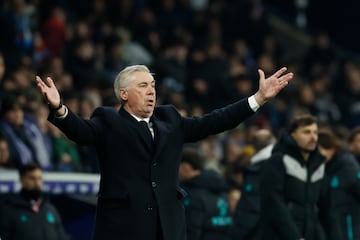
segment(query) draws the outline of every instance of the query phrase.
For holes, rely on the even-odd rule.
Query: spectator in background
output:
[[[335,51],[330,38],[328,34],[323,31],[319,31],[313,35],[312,43],[304,57],[304,67],[303,71],[308,74],[310,78],[319,74],[323,73],[327,73],[331,74],[335,71],[337,63],[337,59]]]
[[[326,173],[330,179],[330,186],[333,192],[334,203],[338,216],[339,223],[340,223],[342,239],[347,240],[360,239],[360,168],[358,163],[354,157],[349,151],[342,148],[341,142],[334,133],[328,130],[323,130],[319,132],[319,148],[320,152],[326,159]]]
[[[355,127],[350,133],[348,141],[349,149],[355,157],[358,163],[360,164],[360,127]]]
[[[63,55],[63,50],[65,46],[66,24],[66,12],[62,8],[57,6],[52,9],[49,18],[45,21],[41,27],[41,35],[44,41],[45,45],[50,52],[50,56],[54,57],[54,56],[58,57]]]
[[[244,168],[244,183],[240,200],[237,205],[234,216],[234,223],[230,231],[231,239],[238,240],[260,240],[261,236],[260,215],[261,211],[260,200],[260,172],[262,167],[267,159],[270,158],[273,147],[276,140],[273,134],[268,129],[260,129],[255,132],[251,143],[255,149],[255,153],[250,160],[250,166]]]
[[[29,163],[20,167],[19,171],[21,187],[20,193],[12,196],[9,196],[0,207],[0,235],[2,240],[26,240],[30,239],[43,240],[65,240],[69,239],[63,228],[61,220],[57,210],[55,208],[43,195],[41,190],[43,182],[42,179],[42,172],[41,167],[33,163]]]
[[[25,56],[30,56],[32,53],[34,44],[33,39],[34,32],[33,32],[35,24],[36,8],[34,3],[28,3],[24,0],[14,0],[12,1],[3,1],[2,8],[6,2],[8,6],[3,8],[1,14],[0,13],[1,23],[0,32],[2,37],[0,40],[0,47],[6,59],[7,66],[12,69],[18,65],[21,59]]]
[[[10,157],[14,162],[14,164],[18,167],[22,165],[33,161],[33,159],[37,159],[38,163],[43,169],[48,170],[52,168],[50,153],[43,135],[38,125],[33,121],[27,118],[17,98],[14,94],[7,94],[9,95],[2,96],[0,114],[0,135],[4,137],[8,141],[10,148]]]
[[[59,129],[52,125],[49,126],[49,131],[51,138],[52,147],[53,151],[52,152],[53,156],[54,170],[62,172],[79,172],[82,170],[79,152],[76,145],[65,136]]]
[[[75,42],[75,47],[74,52],[71,53],[72,55],[69,60],[70,61],[68,64],[69,72],[73,75],[74,83],[74,87],[81,90],[88,87],[97,87],[99,83],[100,79],[100,74],[97,70],[95,54],[95,46],[93,42],[89,39],[77,39]]]
[[[204,170],[205,159],[195,150],[191,149],[185,149],[183,152],[182,158],[179,169],[180,185],[187,191],[188,195],[182,200],[185,208],[187,231],[187,240],[224,240],[228,239],[228,230],[232,223],[232,218],[229,210],[229,206],[226,193],[227,193],[227,185],[224,177],[212,170]]]
[[[5,60],[3,55],[0,51],[0,92],[2,92],[3,88],[2,90],[3,84],[3,80],[5,76],[6,72],[6,69]]]
[[[1,137],[0,138],[0,168],[6,168],[4,169],[10,168],[10,169],[15,167],[15,165],[12,160],[11,161],[10,154],[9,145],[6,139]]]
[[[123,48],[123,58],[125,63],[129,65],[139,64],[150,65],[152,64],[153,58],[149,51],[140,44],[134,41],[133,41],[131,32],[127,29],[125,28],[121,28],[119,29],[118,30],[118,34],[121,40]]]
[[[274,239],[284,240],[293,239],[320,240],[341,239],[339,229],[336,220],[336,213],[332,201],[330,188],[325,173],[325,164],[324,159],[317,150],[318,134],[318,128],[317,119],[310,115],[297,115],[290,124],[287,132],[282,135],[273,150],[271,157],[266,161],[261,174],[260,186],[261,200],[261,218],[263,229],[263,239]]]

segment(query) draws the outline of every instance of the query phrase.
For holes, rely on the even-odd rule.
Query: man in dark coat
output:
[[[340,142],[333,132],[327,130],[319,132],[319,149],[321,154],[325,156],[327,161],[326,166],[326,172],[330,179],[330,186],[333,192],[335,208],[337,212],[341,230],[342,239],[351,240],[360,239],[360,168],[358,163],[352,154],[347,150],[342,147]]]
[[[63,228],[61,220],[57,210],[55,208],[47,199],[43,197],[41,192],[42,184],[42,171],[40,167],[34,163],[29,163],[20,167],[20,182],[22,186],[20,193],[6,198],[2,204],[0,211],[0,238],[3,240],[26,240],[30,239],[43,240],[65,240],[69,239]]]
[[[36,77],[37,85],[52,110],[49,120],[58,127],[72,140],[80,145],[95,145],[98,154],[101,175],[94,239],[111,239],[152,240],[158,239],[171,240],[182,240],[186,239],[184,209],[181,202],[185,192],[178,186],[178,170],[183,144],[200,140],[210,135],[219,133],[235,127],[254,113],[258,107],[274,96],[287,85],[288,81],[293,77],[292,73],[283,74],[287,68],[282,68],[266,80],[263,71],[259,69],[259,90],[252,96],[200,117],[182,117],[173,106],[161,106],[155,107],[156,101],[155,80],[147,67],[142,65],[134,65],[126,68],[119,73],[114,83],[115,94],[120,101],[122,106],[119,111],[109,107],[100,107],[95,110],[90,120],[82,119],[61,103],[60,95],[51,78],[47,78],[45,83],[40,77]]]
[[[185,189],[188,194],[183,200],[185,209],[187,232],[187,240],[228,240],[228,232],[229,228],[232,224],[232,219],[227,198],[227,191],[228,189],[226,181],[223,176],[212,170],[204,170],[204,163],[205,159],[194,149],[184,149],[182,158],[179,170],[180,184]]]
[[[263,239],[280,240],[287,240],[291,239],[298,240],[302,239],[311,240],[337,240],[341,239],[339,229],[337,224],[336,215],[331,199],[330,190],[327,179],[325,175],[325,166],[324,159],[317,150],[318,130],[317,120],[312,116],[307,114],[298,116],[293,120],[289,127],[288,132],[282,136],[274,147],[271,158],[266,161],[262,169],[260,185],[261,197],[261,222],[263,225]]]
[[[230,230],[230,235],[232,240],[257,240],[261,239],[260,213],[261,213],[260,196],[260,177],[261,169],[267,159],[269,159],[276,140],[275,136],[267,129],[260,129],[255,133],[251,143],[255,149],[255,153],[250,160],[250,165],[244,169],[244,185],[241,191],[241,197],[236,207],[233,219],[234,220]]]

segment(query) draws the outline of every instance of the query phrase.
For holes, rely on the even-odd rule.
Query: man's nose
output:
[[[148,94],[152,94],[151,95],[155,94],[155,88],[153,87],[149,87],[148,92]]]

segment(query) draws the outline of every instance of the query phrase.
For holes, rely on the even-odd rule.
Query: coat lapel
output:
[[[143,141],[145,147],[148,151],[153,152],[155,147],[153,143],[148,141],[148,137],[139,124],[140,124],[135,118],[128,113],[125,109],[121,108],[120,107],[119,114],[127,120],[129,121],[129,127],[132,128],[135,133],[140,136],[141,141]]]
[[[169,125],[155,117],[154,115],[152,118],[151,118],[154,125],[155,137],[155,147],[156,151],[154,157],[155,158],[157,158],[159,154],[160,154],[167,139],[168,138],[169,130],[170,129]]]

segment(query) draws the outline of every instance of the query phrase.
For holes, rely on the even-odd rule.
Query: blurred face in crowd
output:
[[[352,142],[349,143],[349,148],[352,153],[356,156],[359,157],[360,155],[360,134],[356,134]]]
[[[152,75],[147,72],[137,71],[132,73],[131,78],[127,87],[120,90],[120,97],[127,103],[123,106],[129,113],[142,118],[146,118],[150,117],[153,113],[156,101],[155,81]]]
[[[3,56],[0,55],[0,81],[1,81],[5,73],[5,62]]]
[[[317,146],[318,138],[318,125],[316,123],[305,126],[301,126],[299,127],[291,134],[297,143],[301,151],[305,153],[309,153],[315,150]]]
[[[15,106],[15,107],[7,111],[4,115],[4,119],[11,125],[17,127],[22,125],[24,120],[24,113],[20,106]]]
[[[334,149],[327,149],[323,147],[320,144],[319,146],[319,152],[322,153],[320,154],[324,156],[326,161],[330,161],[333,156],[334,155],[336,150]]]
[[[8,145],[8,142],[6,140],[2,139],[0,139],[0,165],[6,164],[9,160],[10,156]]]
[[[35,169],[33,170],[28,172],[23,176],[20,178],[21,184],[23,189],[30,190],[41,190],[43,182],[42,177],[42,173],[41,169]]]

